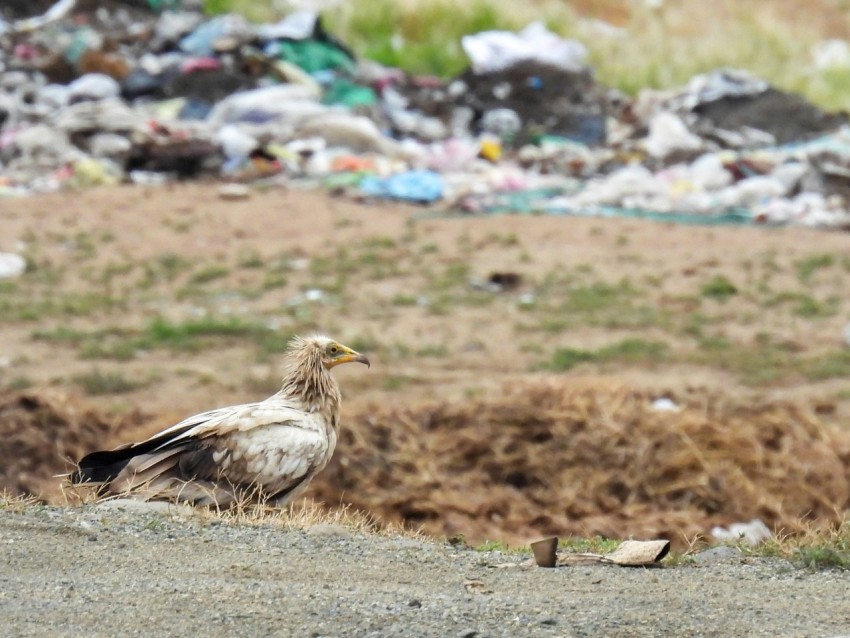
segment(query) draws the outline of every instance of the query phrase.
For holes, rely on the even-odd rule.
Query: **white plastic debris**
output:
[[[522,127],[522,122],[520,117],[514,110],[506,108],[498,108],[487,111],[484,115],[481,122],[481,126],[484,131],[491,133],[500,137],[505,137],[514,135],[520,131]]]
[[[819,71],[844,68],[850,67],[850,45],[846,40],[836,39],[829,39],[814,44],[811,49],[811,53],[814,68]]]
[[[80,158],[85,155],[73,146],[64,132],[55,129],[45,124],[38,124],[19,131],[14,139],[14,143],[23,161],[29,166],[50,166],[69,162]]]
[[[591,180],[585,189],[574,198],[578,205],[620,205],[627,196],[661,196],[666,192],[666,188],[647,167],[637,164],[632,164],[617,170],[605,177]]]
[[[831,228],[850,228],[850,211],[840,196],[826,197],[819,193],[803,192],[790,199],[777,197],[753,206],[753,217],[755,221],[771,224],[792,224],[812,227]]]
[[[711,534],[717,541],[730,541],[734,542],[743,541],[752,546],[754,546],[771,538],[772,534],[768,527],[759,519],[754,519],[745,523],[736,523],[731,525],[726,528],[718,526],[711,529]]]
[[[702,155],[696,159],[688,168],[689,177],[690,181],[696,189],[704,191],[711,191],[726,187],[731,183],[733,178],[730,172],[725,169],[720,155],[716,153]]]
[[[83,100],[101,100],[109,98],[117,98],[120,94],[120,86],[117,81],[108,75],[97,73],[88,73],[71,82],[68,86],[68,98],[71,102]]]
[[[326,110],[304,119],[296,128],[298,137],[323,137],[330,146],[340,146],[349,148],[357,152],[376,152],[386,156],[395,157],[403,154],[401,146],[394,140],[383,135],[374,122],[368,117],[355,115],[346,111],[338,110]]]
[[[224,125],[218,132],[215,137],[215,141],[219,144],[224,154],[228,159],[239,158],[245,158],[260,145],[257,139],[240,128],[236,125]]]
[[[680,411],[681,407],[668,397],[662,397],[655,399],[652,403],[652,409],[661,412],[676,412]]]
[[[651,156],[663,159],[676,152],[694,152],[702,148],[703,142],[701,138],[690,132],[680,117],[670,112],[660,112],[655,115],[650,122],[649,129],[649,134],[645,142],[645,148]]]
[[[729,97],[738,97],[756,95],[765,91],[770,87],[769,83],[745,70],[724,68],[696,76],[690,80],[679,98],[686,109],[690,110],[701,104]]]
[[[175,43],[183,36],[195,29],[203,20],[203,14],[195,11],[165,11],[159,17],[155,26],[154,34],[155,38],[161,42]]]
[[[43,14],[19,20],[13,23],[13,30],[21,32],[35,30],[62,18],[74,8],[77,0],[60,0]]]
[[[262,39],[269,40],[286,39],[302,40],[311,37],[315,30],[318,15],[316,12],[303,10],[291,13],[277,23],[261,25],[257,27],[257,33]]]
[[[0,279],[17,277],[24,273],[26,269],[26,261],[22,256],[12,253],[0,252]]]
[[[227,123],[236,123],[247,120],[257,121],[260,117],[266,121],[288,120],[296,121],[315,114],[326,112],[329,108],[317,102],[320,95],[309,86],[294,84],[284,84],[235,93],[218,102],[210,113],[207,119],[212,127],[221,126]]]
[[[59,113],[55,120],[56,127],[70,134],[95,130],[117,132],[128,132],[143,124],[146,119],[145,114],[132,108],[118,98],[111,98],[97,101],[85,101],[70,105]]]
[[[125,157],[129,153],[132,148],[132,143],[127,137],[113,133],[97,133],[90,138],[89,143],[89,149],[92,155],[97,158],[106,158],[115,159]]]
[[[471,63],[473,71],[477,74],[497,72],[524,61],[533,61],[553,66],[567,71],[576,72],[584,69],[588,51],[579,41],[562,38],[546,29],[542,22],[537,21],[530,24],[518,33],[503,31],[487,31],[465,36],[461,39],[461,44]]]

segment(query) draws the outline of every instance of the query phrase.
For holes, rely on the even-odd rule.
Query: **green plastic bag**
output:
[[[182,3],[182,0],[146,0],[151,9],[157,12],[168,10],[179,9]]]
[[[294,41],[285,40],[278,43],[278,57],[294,64],[311,74],[326,70],[337,70],[352,71],[356,68],[354,61],[343,51],[332,44],[313,39]]]
[[[322,102],[328,105],[333,105],[340,104],[348,107],[365,106],[369,106],[375,104],[377,100],[376,93],[372,88],[360,85],[347,80],[340,79],[332,83],[325,92]]]

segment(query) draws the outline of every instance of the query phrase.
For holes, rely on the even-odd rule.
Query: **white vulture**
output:
[[[325,336],[304,337],[295,337],[289,345],[281,390],[263,401],[212,410],[188,418],[144,440],[109,451],[94,452],[82,458],[71,478],[73,484],[99,483],[100,493],[133,495],[147,499],[164,499],[227,507],[246,500],[264,499],[282,506],[304,491],[309,483],[327,464],[334,453],[339,427],[340,391],[329,371],[337,365],[350,362],[370,363],[366,357]]]

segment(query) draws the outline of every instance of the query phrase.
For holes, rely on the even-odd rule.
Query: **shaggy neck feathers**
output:
[[[290,354],[286,373],[283,379],[280,394],[300,404],[305,411],[321,412],[330,418],[335,424],[341,399],[338,385],[322,362],[322,351],[319,344],[309,340],[297,340]]]

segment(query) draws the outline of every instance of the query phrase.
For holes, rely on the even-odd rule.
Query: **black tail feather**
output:
[[[70,479],[72,484],[89,483],[105,483],[114,479],[132,458],[159,449],[167,449],[169,442],[187,430],[188,428],[160,436],[135,444],[111,450],[93,452],[80,459],[77,470],[72,473]]]

